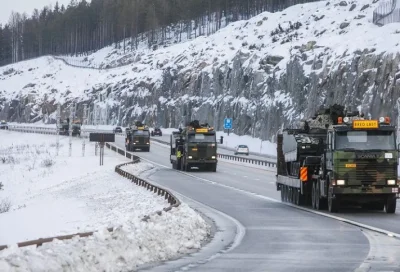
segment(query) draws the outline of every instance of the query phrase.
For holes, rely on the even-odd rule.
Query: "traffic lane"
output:
[[[215,182],[223,185],[232,187],[264,196],[280,200],[280,192],[276,190],[275,179],[275,173],[270,171],[257,169],[224,162],[220,160],[218,164],[217,173],[207,172],[200,172],[194,171],[188,173],[191,175]],[[387,214],[383,211],[371,211],[359,209],[348,209],[341,209],[340,213],[334,214],[343,218],[396,233],[400,233],[400,214]],[[169,148],[159,143],[153,143],[151,149],[150,153],[145,152],[137,153],[142,157],[157,163],[166,167],[171,167],[169,160]],[[321,212],[329,214],[326,210]],[[397,213],[400,210],[398,206]]]
[[[268,158],[262,156],[252,155],[254,154],[249,154],[249,156],[243,155],[245,154],[234,155],[234,151],[232,150],[226,149],[222,146],[224,145],[218,145],[218,153],[228,155],[234,156],[238,156],[244,158],[260,160],[274,162],[276,162],[276,160]],[[170,141],[170,135],[165,135],[161,136],[156,136],[152,137],[152,139],[156,139],[169,143]]]
[[[276,162],[276,160],[269,158],[264,157],[251,154],[248,155],[242,154],[235,155],[233,150],[223,149],[219,144],[218,149],[218,153],[228,155],[235,156],[243,158],[259,160],[271,162]]]
[[[215,182],[249,192],[263,195],[267,195],[270,197],[280,198],[280,192],[276,191],[275,182],[275,172],[268,170],[263,170],[255,168],[251,168],[218,160],[217,173],[192,169],[192,171],[185,173],[187,174],[202,178],[210,181]],[[170,153],[170,149],[163,144],[155,143],[151,144],[151,152],[137,152],[137,155],[143,158],[150,160],[168,168],[172,168],[169,157]],[[274,186],[268,186],[267,184]]]
[[[291,208],[281,203],[268,201],[232,190],[185,175],[180,172],[163,168],[149,177],[150,180],[227,214],[238,220],[246,229],[246,233],[240,245],[228,253],[191,270],[196,271],[352,271],[362,263],[369,251],[369,242],[358,228],[334,220]]]

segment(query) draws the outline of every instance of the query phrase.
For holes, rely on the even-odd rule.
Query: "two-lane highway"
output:
[[[380,245],[377,239],[367,238],[359,228],[342,222],[290,207],[277,201],[272,201],[267,199],[278,199],[279,195],[275,188],[273,172],[240,166],[219,161],[217,173],[201,172],[195,172],[183,173],[172,169],[169,160],[169,149],[162,145],[153,142],[151,146],[151,152],[136,152],[137,155],[152,162],[160,167],[159,171],[155,172],[150,179],[185,196],[218,210],[236,219],[245,227],[246,233],[240,245],[231,251],[192,269],[196,271],[353,271],[361,265],[367,257],[372,258],[376,257],[388,248],[396,245],[400,248],[400,242],[394,238],[384,245]],[[399,264],[396,258],[390,258],[374,264],[376,271],[390,271]],[[124,148],[123,138],[117,137],[117,146]],[[400,227],[396,226],[394,230]]]

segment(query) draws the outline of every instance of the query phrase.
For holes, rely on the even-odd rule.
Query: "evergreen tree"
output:
[[[93,0],[89,3],[85,0],[71,0],[67,7],[56,2],[54,8],[45,7],[40,10],[35,9],[31,17],[13,12],[10,17],[9,23],[0,27],[0,65],[3,65],[48,54],[79,55],[94,51],[106,46],[114,45],[118,48],[122,46],[125,52],[130,47],[132,51],[136,49],[140,41],[147,41],[149,47],[164,44],[168,41],[175,42],[181,41],[186,33],[187,38],[191,39],[200,35],[210,35],[232,21],[247,19],[264,11],[276,11],[281,10],[291,5],[308,2],[312,2],[317,0],[156,0]]]

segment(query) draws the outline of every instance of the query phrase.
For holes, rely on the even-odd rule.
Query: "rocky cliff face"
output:
[[[400,56],[396,51],[398,32],[394,26],[379,29],[370,24],[365,15],[375,6],[367,0],[348,1],[314,3],[292,7],[281,13],[265,13],[246,22],[238,22],[212,36],[184,44],[149,52],[137,52],[134,63],[124,67],[106,70],[93,70],[83,73],[82,69],[69,67],[57,60],[51,58],[47,60],[50,71],[46,71],[33,62],[26,66],[0,69],[0,119],[17,120],[23,122],[36,121],[45,117],[47,121],[54,122],[56,103],[62,103],[63,117],[69,114],[70,101],[78,101],[77,116],[81,117],[84,103],[88,104],[92,114],[89,120],[93,121],[95,104],[101,108],[108,107],[106,114],[109,123],[114,123],[118,120],[125,126],[137,119],[145,121],[148,125],[160,125],[164,127],[176,127],[190,120],[197,119],[212,124],[219,130],[223,130],[223,118],[232,117],[234,132],[240,135],[246,134],[266,140],[274,140],[274,136],[281,127],[293,126],[303,118],[313,115],[320,105],[342,104],[353,109],[359,109],[375,118],[387,114],[396,122],[398,114],[396,104],[399,98]],[[26,76],[36,71],[35,75],[13,92],[7,92],[4,83],[14,78]],[[71,70],[67,77],[62,74],[66,67]],[[80,85],[72,86],[74,82],[80,80]],[[385,41],[378,38],[383,36],[388,37]],[[300,14],[304,15],[302,20],[298,20]]]

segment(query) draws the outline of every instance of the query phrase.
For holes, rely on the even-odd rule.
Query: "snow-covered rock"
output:
[[[75,100],[79,102],[78,115],[82,113],[82,103],[91,104],[91,113],[95,103],[101,108],[108,106],[107,118],[113,122],[119,119],[125,125],[135,119],[140,119],[151,125],[155,124],[167,127],[176,127],[187,120],[196,118],[214,125],[217,130],[222,130],[224,117],[232,117],[236,135],[245,134],[271,140],[280,126],[291,124],[301,118],[313,115],[319,105],[337,102],[352,107],[360,106],[365,113],[375,116],[388,112],[394,120],[398,113],[392,110],[396,103],[399,91],[399,24],[389,24],[381,28],[372,23],[372,12],[380,3],[372,0],[359,0],[347,1],[335,0],[296,5],[281,12],[273,13],[265,12],[247,21],[239,21],[231,24],[209,37],[202,37],[156,50],[148,49],[143,45],[136,52],[123,55],[121,51],[110,46],[78,60],[89,65],[99,62],[102,67],[123,61],[131,64],[117,68],[101,70],[76,68],[51,57],[45,57],[0,68],[0,101],[2,109],[0,117],[23,121],[36,121],[46,114],[54,119],[53,111],[57,102],[63,103],[64,114],[68,114],[67,103]],[[68,57],[67,62],[74,62]]]

